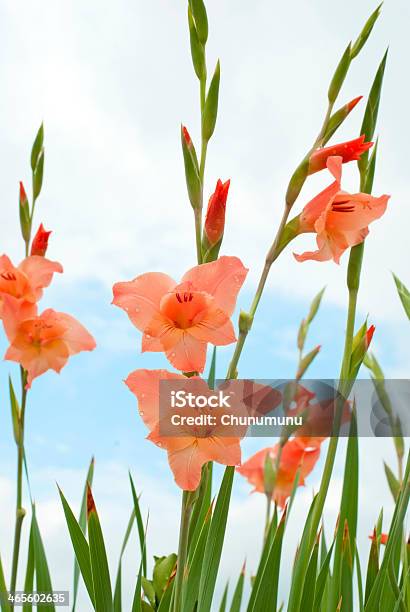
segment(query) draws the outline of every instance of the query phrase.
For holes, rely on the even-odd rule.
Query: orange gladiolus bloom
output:
[[[218,346],[230,344],[236,340],[233,326],[230,319],[235,307],[237,295],[246,277],[247,270],[238,258],[224,256],[213,262],[199,265],[186,272],[179,285],[165,273],[146,273],[129,282],[116,283],[113,288],[114,298],[113,303],[126,311],[133,324],[143,333],[142,344],[142,351],[164,351],[171,364],[178,370],[186,372],[202,372],[205,366],[207,342]]]
[[[94,339],[84,327],[75,319],[67,314],[48,309],[38,316],[36,304],[22,301],[6,295],[3,298],[3,324],[10,345],[5,354],[5,359],[19,363],[27,372],[27,389],[34,379],[50,369],[59,372],[66,364],[70,356],[85,350],[93,350],[96,345]]]
[[[37,302],[41,297],[43,292],[42,289],[50,285],[54,272],[63,272],[63,268],[59,263],[51,261],[41,256],[31,256],[26,258],[20,263],[18,267],[14,267],[8,256],[4,255],[0,257],[0,319],[2,316],[2,304],[4,295],[8,295],[18,299],[33,303]]]
[[[355,160],[359,160],[362,154],[373,146],[373,142],[365,142],[365,135],[363,135],[358,138],[350,141],[341,143],[327,147],[318,149],[311,155],[309,162],[309,174],[313,174],[326,168],[328,158],[334,156],[338,156],[342,157],[342,163],[347,163]]]
[[[276,476],[275,487],[273,493],[273,499],[279,506],[283,508],[292,491],[296,474],[300,468],[299,486],[305,485],[305,478],[310,474],[319,458],[320,454],[320,446],[316,447],[312,446],[305,446],[296,439],[292,439],[286,443],[282,451],[278,472]],[[275,446],[266,448],[259,451],[239,467],[236,470],[247,479],[250,484],[254,486],[254,492],[265,493],[264,470],[267,453],[273,463],[275,462],[279,448],[278,443]]]
[[[150,432],[147,439],[167,451],[169,464],[174,476],[176,484],[184,490],[194,490],[198,487],[201,477],[201,470],[203,465],[210,461],[214,461],[224,465],[239,465],[241,460],[240,437],[227,436],[228,428],[221,425],[175,425],[175,435],[161,435],[161,419],[167,420],[165,413],[160,415],[160,380],[187,380],[185,376],[163,370],[136,370],[130,374],[125,382],[138,401],[139,413]],[[210,410],[200,409],[192,409],[192,413],[201,414],[207,414]],[[204,387],[204,393],[209,392],[206,382],[202,380]],[[214,409],[210,412],[214,415],[219,409]],[[187,415],[189,411],[184,410],[183,414]]]
[[[295,255],[297,261],[313,260],[322,261],[333,259],[337,264],[345,250],[364,241],[369,232],[368,225],[383,215],[386,209],[389,196],[374,197],[364,193],[351,194],[341,191],[342,156],[327,158],[327,167],[336,180],[306,205],[299,217],[299,233],[313,232],[317,234],[318,251],[306,252],[300,255]]]

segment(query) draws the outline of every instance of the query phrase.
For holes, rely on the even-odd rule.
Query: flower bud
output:
[[[202,120],[202,136],[205,141],[209,141],[214,131],[216,123],[218,109],[220,74],[220,62],[218,61],[209,88],[205,103]]]
[[[190,40],[191,52],[192,60],[195,72],[197,76],[200,81],[204,81],[206,78],[206,70],[205,51],[204,46],[200,40],[199,36],[194,20],[190,5],[188,8],[188,20],[190,36]]]
[[[351,43],[349,43],[337,67],[329,87],[328,94],[329,103],[332,104],[335,102],[338,95],[342,86],[348,71],[351,61]]]
[[[241,311],[239,317],[239,329],[240,333],[245,333],[245,334],[249,332],[252,326],[253,320],[253,318],[250,313],[244,312],[246,311]]]
[[[371,15],[365,24],[362,30],[357,39],[353,45],[351,51],[351,59],[354,59],[359,53],[368,39],[376,21],[379,16],[381,10],[382,2],[375,10]]]
[[[362,154],[367,151],[373,146],[373,142],[365,142],[365,135],[363,135],[353,140],[341,143],[324,148],[320,148],[313,152],[309,161],[309,174],[313,174],[326,168],[327,161],[329,157],[336,156],[342,157],[342,162],[347,163],[351,161],[359,160]]]
[[[340,108],[334,113],[331,116],[328,122],[325,134],[321,142],[321,146],[325,145],[355,107],[361,100],[364,96],[358,96]]]
[[[296,376],[296,379],[299,380],[302,378],[308,368],[316,357],[320,351],[321,346],[319,345],[313,349],[301,359]]]
[[[181,126],[181,141],[183,153],[186,181],[188,194],[191,204],[194,209],[202,209],[202,194],[201,181],[199,175],[199,170],[197,156],[192,140],[186,127]]]
[[[221,243],[224,233],[226,204],[230,184],[230,180],[223,183],[219,178],[214,192],[210,197],[207,210],[204,227],[204,247],[207,249]]]
[[[371,343],[375,328],[374,324],[367,328],[367,322],[365,322],[353,339],[352,350],[350,362],[350,367],[348,377],[351,380],[355,380]]]
[[[31,226],[30,216],[29,205],[26,193],[22,182],[20,182],[19,197],[19,202],[20,224],[23,238],[26,243],[30,240]]]
[[[49,237],[52,232],[45,230],[43,224],[41,223],[33,240],[31,248],[31,253],[30,251],[31,256],[45,256],[47,250]]]
[[[192,13],[194,19],[199,41],[204,45],[206,44],[208,36],[208,22],[206,8],[204,4],[203,0],[189,0],[190,5]]]

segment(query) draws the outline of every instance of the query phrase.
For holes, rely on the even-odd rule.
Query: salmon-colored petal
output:
[[[326,226],[330,232],[334,227],[338,232],[347,231],[357,231],[366,227],[373,221],[381,217],[386,211],[389,196],[385,195],[376,198],[366,194],[355,194],[346,196],[342,195],[335,200],[327,214],[326,221]]]
[[[125,383],[138,400],[139,413],[147,427],[153,432],[159,421],[159,404],[160,380],[186,380],[185,376],[176,373],[172,373],[164,369],[156,370],[139,369],[131,373],[125,381]]]
[[[216,261],[196,266],[187,272],[182,278],[182,282],[191,282],[196,290],[208,293],[214,297],[217,306],[223,310],[230,317],[234,310],[238,293],[242,286],[248,271],[243,265],[239,258],[228,256],[222,256]]]
[[[334,177],[335,181],[327,187],[310,201],[304,208],[300,216],[300,232],[311,232],[315,231],[315,224],[320,215],[325,211],[332,200],[340,190],[340,186],[342,167],[342,157],[330,157],[327,161],[327,167]]]
[[[113,288],[113,303],[123,309],[128,315],[133,324],[140,330],[144,331],[146,327],[157,312],[158,313],[161,300],[163,296],[174,288],[176,284],[174,280],[166,274],[153,272],[154,273],[147,273],[137,277],[133,281],[116,283]]]
[[[240,465],[241,461],[241,450],[239,438],[217,436],[213,435],[213,436],[198,439],[198,444],[201,451],[208,459],[208,461],[214,461],[223,465],[236,466]]]
[[[2,304],[2,315],[3,323],[6,335],[9,341],[12,342],[16,336],[19,327],[22,321],[36,317],[37,313],[37,306],[33,303],[23,301],[8,295],[3,295]]]
[[[196,441],[194,443],[181,449],[168,451],[168,459],[170,467],[173,473],[176,484],[183,490],[192,491],[197,489],[201,479],[201,473],[202,467],[208,460],[207,456],[202,453]]]
[[[32,345],[27,346],[24,350],[19,350],[12,346],[6,351],[5,359],[18,362],[28,372],[27,381],[27,386],[30,387],[33,380],[50,369],[59,373],[66,363],[69,357],[69,351],[65,342],[60,339],[55,339],[43,346],[40,349]]]
[[[217,346],[227,345],[236,341],[235,332],[231,321],[227,315],[221,310],[215,307],[209,309],[203,313],[204,317],[193,326],[189,328],[189,334],[198,340],[211,343]]]
[[[29,256],[22,261],[18,268],[21,271],[28,277],[31,285],[36,295],[36,299],[40,298],[42,294],[42,289],[49,286],[52,280],[54,273],[63,273],[63,268],[60,263],[48,260],[47,258],[40,256]]]
[[[176,344],[170,349],[166,351],[167,358],[176,369],[185,372],[201,372],[204,370],[206,359],[207,344],[198,340],[187,332],[183,331],[180,335],[180,338]]]
[[[82,351],[93,351],[96,347],[96,343],[93,337],[81,323],[73,317],[65,313],[57,312],[51,309],[47,309],[42,315],[43,318],[47,320],[48,318],[56,323],[59,323],[64,325],[66,329],[62,335],[62,339],[66,342],[70,355],[76,354]]]

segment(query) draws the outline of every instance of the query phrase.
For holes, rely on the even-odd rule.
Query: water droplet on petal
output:
[[[144,416],[144,412],[143,411],[139,411],[140,416]]]

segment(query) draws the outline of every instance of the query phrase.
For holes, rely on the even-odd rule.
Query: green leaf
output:
[[[329,571],[331,559],[333,551],[335,541],[333,541],[331,546],[325,557],[316,580],[315,597],[313,610],[319,610],[322,602],[323,594],[324,594],[327,581],[330,575]]]
[[[329,103],[333,104],[336,100],[344,81],[348,71],[351,61],[351,44],[350,42],[345,50],[339,63],[333,76],[329,87],[328,94]]]
[[[410,293],[406,286],[401,282],[397,276],[393,274],[393,277],[395,282],[399,297],[401,301],[407,316],[410,320]]]
[[[386,462],[384,462],[384,468],[389,487],[393,497],[396,502],[398,498],[400,491],[400,484],[399,482]]]
[[[113,612],[113,602],[109,569],[104,540],[102,531],[99,519],[90,487],[88,487],[87,500],[87,516],[89,536],[89,546],[95,598],[95,608],[97,612]]]
[[[351,59],[354,59],[359,53],[365,44],[368,39],[377,20],[380,14],[381,8],[383,3],[381,3],[370,16],[366,22],[362,30],[357,39],[353,45],[351,51]]]
[[[2,564],[1,557],[0,558],[0,594],[2,595],[8,592],[8,589],[6,583]],[[0,597],[0,603],[2,612],[10,612],[11,608],[8,602],[3,599],[3,597]]]
[[[35,507],[33,504],[32,509],[32,526],[33,542],[35,562],[36,588],[37,591],[49,593],[53,591],[48,564],[47,561],[44,547],[37,521]],[[50,610],[55,611],[55,607],[54,604],[45,604],[42,606]]]
[[[113,605],[114,609],[114,612],[122,612],[122,560],[129,538],[135,519],[135,510],[133,509],[128,523],[121,548],[116,580],[115,585]]]
[[[146,549],[146,541],[143,522],[140,508],[139,501],[131,474],[129,473],[130,484],[131,488],[134,506],[136,520],[139,539],[141,553],[142,567],[142,573],[145,577],[147,570]]]
[[[33,530],[33,526],[31,523],[30,531],[28,549],[28,556],[27,560],[26,573],[24,585],[24,592],[29,593],[33,592],[34,588],[35,559],[34,543]],[[32,603],[28,603],[23,606],[23,612],[32,612]]]
[[[219,612],[224,612],[226,611],[228,592],[229,584],[227,583],[225,587],[220,605],[219,610]]]
[[[20,436],[20,407],[14,389],[12,381],[9,375],[9,390],[10,400],[12,419],[14,438],[17,445],[19,444]]]
[[[266,612],[275,612],[277,605],[278,585],[282,546],[283,537],[285,528],[286,510],[285,509],[278,526],[267,556],[266,561],[260,572],[259,569],[255,578],[249,603],[247,610],[249,612],[258,612],[261,610],[266,610]]]
[[[187,566],[187,571],[184,577],[183,588],[183,608],[185,612],[193,612],[197,603],[201,576],[204,553],[210,527],[212,512],[212,506],[209,506],[207,514],[206,514],[198,537],[195,542],[195,547],[189,551]]]
[[[141,582],[144,593],[146,597],[151,605],[155,610],[156,604],[155,589],[154,589],[152,581],[149,580],[143,576],[141,578]]]
[[[211,605],[220,561],[225,533],[229,508],[232,486],[235,470],[233,466],[228,466],[225,471],[218,495],[214,511],[204,552],[203,567],[200,583],[198,607],[197,612],[209,612]]]
[[[181,142],[184,164],[187,190],[190,202],[193,209],[202,209],[202,187],[195,148],[189,135],[185,128],[181,125]]]
[[[355,551],[356,572],[357,578],[357,587],[359,600],[359,604],[360,612],[363,612],[364,608],[363,588],[363,584],[361,566],[359,554],[356,542]]]
[[[319,345],[313,349],[308,353],[300,360],[298,370],[296,375],[296,379],[299,380],[303,377],[307,370],[314,360],[319,353],[322,346]]]
[[[378,139],[373,148],[368,165],[364,182],[362,189],[363,189],[364,193],[371,193],[372,191],[374,179],[376,164],[378,148]]]
[[[154,566],[153,575],[153,584],[156,596],[160,602],[168,585],[172,574],[176,567],[177,558],[176,554],[173,553],[165,557],[158,559]]]
[[[215,128],[217,117],[219,96],[220,74],[220,62],[218,61],[211,81],[205,103],[202,120],[202,136],[205,141],[209,141],[213,134]]]
[[[240,612],[242,602],[244,585],[245,575],[245,570],[246,564],[244,563],[237,582],[232,600],[230,610],[230,612]]]
[[[79,518],[79,522],[78,523],[84,535],[86,535],[87,527],[87,485],[92,487],[94,471],[94,457],[92,457],[88,470],[84,487]],[[73,599],[72,612],[75,612],[78,590],[79,578],[80,570],[76,557],[74,563],[73,593]]]
[[[332,579],[330,585],[330,606],[336,609],[338,602],[343,594],[340,590],[343,586],[343,578],[349,576],[349,572],[347,563],[349,555],[352,560],[352,550],[355,542],[357,526],[359,483],[359,454],[357,433],[356,408],[354,404],[350,427],[346,456],[342,494],[337,532],[336,536],[334,562]],[[344,586],[348,596],[350,596],[346,583]]]
[[[137,579],[134,595],[132,608],[132,612],[144,612],[151,608],[147,603],[142,600],[141,595],[142,581],[143,563],[143,559],[146,558],[146,551],[145,547],[146,539],[146,534],[148,523],[148,519],[144,530],[143,531],[143,549]],[[132,485],[132,489],[135,490]]]
[[[301,605],[303,610],[313,610],[313,607],[315,599],[316,582],[319,551],[319,545],[320,537],[318,536],[314,547],[311,556],[307,570],[306,574],[306,578],[305,582],[301,601]]]
[[[94,590],[91,565],[89,546],[83,532],[72,511],[61,490],[59,488],[59,492],[62,503],[66,521],[77,562],[89,596],[94,606]]]

